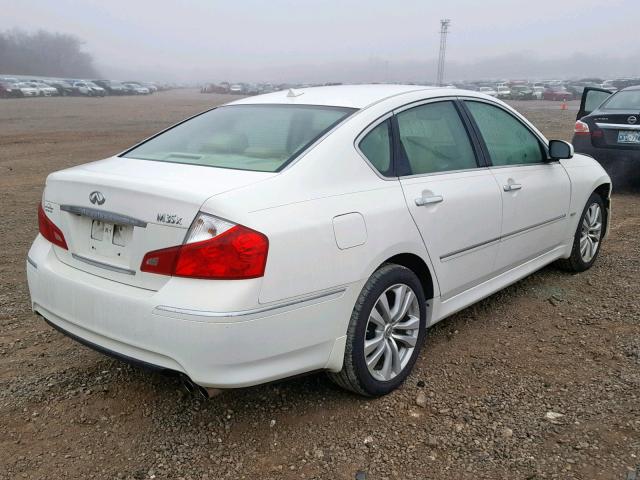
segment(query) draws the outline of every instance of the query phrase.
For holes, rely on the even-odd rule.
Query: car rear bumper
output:
[[[591,156],[597,160],[611,177],[614,191],[640,188],[640,150],[636,150],[594,147],[589,136],[586,135],[574,136],[572,143],[576,153],[586,154]]]
[[[243,311],[225,312],[190,310],[187,305],[166,307],[167,298],[175,299],[175,295],[166,295],[171,282],[157,292],[126,285],[83,272],[60,262],[48,241],[39,235],[30,250],[27,262],[27,275],[33,310],[64,333],[97,350],[146,366],[183,373],[195,383],[206,387],[229,388],[249,386],[321,369],[337,371],[341,368],[345,341],[346,326],[361,285],[344,286],[286,302]]]

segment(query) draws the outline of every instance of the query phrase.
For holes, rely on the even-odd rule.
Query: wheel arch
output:
[[[375,270],[386,264],[395,264],[403,266],[412,271],[418,278],[423,288],[426,300],[433,299],[435,291],[434,277],[426,262],[419,256],[413,253],[400,253],[390,257],[380,264]]]
[[[602,183],[595,188],[593,192],[597,194],[602,198],[605,208],[605,216],[604,220],[605,224],[605,228],[603,238],[605,238],[608,236],[610,225],[611,203],[612,183]]]

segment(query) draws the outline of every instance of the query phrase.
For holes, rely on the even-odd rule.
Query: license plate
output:
[[[105,222],[98,220],[93,220],[91,227],[90,242],[92,250],[98,251],[100,253],[116,253],[119,248],[126,247],[132,237],[133,231],[133,227],[128,225],[121,225]],[[116,256],[121,256],[118,252]]]
[[[618,143],[631,144],[640,144],[640,131],[618,131]]]

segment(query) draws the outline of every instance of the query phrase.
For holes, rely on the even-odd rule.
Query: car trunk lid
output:
[[[612,113],[602,111],[590,117],[592,133],[592,142],[594,146],[601,148],[609,148],[640,149],[640,112],[634,111],[616,111]]]
[[[169,277],[139,271],[144,254],[150,251],[181,244],[192,221],[207,198],[269,178],[275,174],[180,164],[114,157],[109,159],[57,172],[48,177],[44,197],[44,209],[53,222],[63,231],[69,250],[54,247],[57,257],[64,263],[89,273],[130,285],[158,291]]]

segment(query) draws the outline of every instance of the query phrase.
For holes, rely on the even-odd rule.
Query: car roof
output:
[[[342,85],[287,89],[281,91],[255,96],[248,97],[229,103],[233,105],[246,104],[288,104],[333,106],[354,108],[361,109],[378,102],[397,95],[423,90],[427,91],[431,90],[450,94],[451,90],[438,87],[431,87],[415,85],[368,84],[366,85]]]
[[[630,86],[623,89],[620,91],[631,91],[640,90],[640,85],[632,85],[634,86]]]

